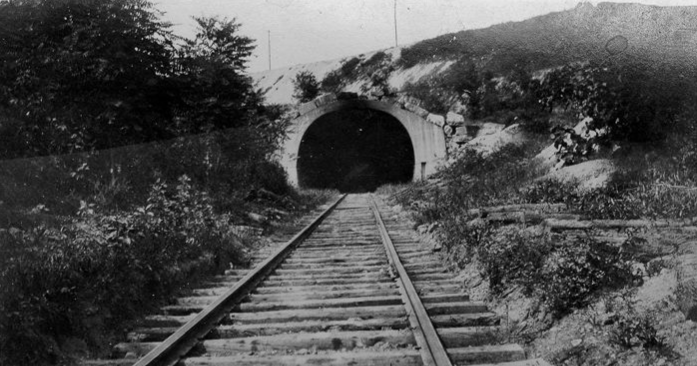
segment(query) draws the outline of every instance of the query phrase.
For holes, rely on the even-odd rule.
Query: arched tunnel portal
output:
[[[414,165],[414,150],[407,130],[393,117],[387,113],[368,109],[349,109],[328,113],[317,119],[307,130],[301,141],[298,156],[298,182],[301,187],[316,188],[333,188],[345,192],[358,192],[373,191],[379,186],[390,183],[404,183],[412,180]]]
[[[334,188],[344,192],[366,192],[388,183],[399,183],[422,179],[435,172],[436,167],[445,157],[445,143],[442,129],[428,122],[421,117],[394,104],[368,100],[334,100],[307,111],[291,123],[288,136],[283,148],[281,163],[287,171],[291,183],[308,188]]]

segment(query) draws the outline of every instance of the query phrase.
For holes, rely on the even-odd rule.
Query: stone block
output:
[[[443,116],[430,113],[430,114],[427,115],[426,120],[442,128],[445,124],[445,119]]]
[[[404,109],[416,114],[420,117],[425,119],[428,115],[430,113],[426,110],[416,105],[405,103],[404,105]]]
[[[446,123],[451,126],[461,126],[465,124],[465,119],[463,115],[452,112],[448,112],[446,116]]]
[[[314,101],[312,101],[298,105],[298,111],[300,115],[304,115],[316,109],[318,107],[317,106]]]
[[[423,102],[419,99],[411,96],[405,95],[401,95],[399,98],[399,102],[404,105],[409,104],[414,105],[418,107],[421,107]]]
[[[329,94],[324,94],[318,97],[314,100],[315,106],[320,107],[336,101],[337,99],[336,95],[333,93],[327,93]]]
[[[458,135],[453,138],[453,141],[458,144],[463,144],[471,140],[471,139],[469,136],[465,135]]]
[[[468,135],[468,130],[466,126],[462,126],[460,127],[456,127],[455,130],[455,135],[460,136],[464,136]]]

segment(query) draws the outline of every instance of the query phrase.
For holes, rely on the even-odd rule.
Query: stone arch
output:
[[[335,95],[329,94],[298,107],[298,115],[290,124],[287,138],[284,143],[281,153],[281,163],[288,175],[290,182],[295,185],[299,184],[298,169],[298,156],[303,137],[312,124],[324,115],[342,110],[366,108],[386,113],[398,121],[406,130],[409,135],[414,153],[414,159],[413,180],[421,180],[434,173],[438,165],[444,162],[446,158],[446,146],[444,133],[442,127],[430,122],[425,118],[428,113],[419,108],[414,112],[404,109],[401,103],[352,98],[348,99],[337,99]],[[404,107],[409,107],[408,103]]]

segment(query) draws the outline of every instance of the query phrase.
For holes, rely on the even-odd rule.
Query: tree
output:
[[[297,73],[293,82],[294,88],[294,92],[293,96],[298,102],[303,103],[308,102],[314,99],[318,96],[320,90],[320,86],[315,76],[311,72],[307,71],[302,71]]]
[[[159,20],[159,14],[148,0],[42,0],[0,1],[0,154],[1,158],[56,154],[98,149],[172,138],[188,134],[253,125],[264,112],[262,93],[254,89],[251,78],[244,74],[247,61],[254,47],[252,39],[239,35],[240,25],[233,20],[213,18],[195,18],[199,31],[193,39],[178,38],[171,33],[168,24]]]
[[[646,64],[634,60],[624,59],[613,64],[605,65],[595,62],[569,64],[548,73],[537,89],[538,99],[543,106],[551,111],[556,105],[574,110],[583,118],[587,120],[586,127],[590,133],[586,136],[579,136],[574,130],[566,128],[557,128],[555,134],[555,143],[562,154],[561,158],[569,163],[579,161],[591,152],[598,144],[605,144],[611,141],[643,143],[661,141],[674,126],[675,119],[685,102],[690,100],[695,93],[694,78],[684,77],[695,72],[681,66],[677,68],[664,64]]]
[[[178,119],[173,127],[177,134],[196,133],[227,128],[246,126],[256,118],[262,110],[262,94],[254,89],[252,79],[243,73],[246,68],[246,63],[254,47],[252,39],[237,34],[240,26],[234,19],[204,18],[194,18],[198,26],[198,32],[193,40],[185,40],[178,52],[176,74],[174,78],[175,89],[178,93],[177,115]]]
[[[165,126],[169,120],[168,91],[166,78],[170,73],[172,56],[168,25],[160,21],[150,3],[144,0],[28,0],[24,1],[0,2],[0,23],[4,29],[0,34],[0,116],[5,121],[12,120],[11,127],[1,122],[0,135],[23,143],[14,145],[12,151],[3,148],[0,154],[6,157],[52,154],[115,146],[130,143],[163,138],[168,136]]]

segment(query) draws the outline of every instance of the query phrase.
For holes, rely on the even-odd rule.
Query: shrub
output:
[[[571,242],[564,243],[553,251],[546,261],[540,272],[537,296],[552,314],[559,316],[564,315],[574,309],[586,306],[598,290],[605,288],[619,288],[629,284],[634,284],[641,281],[641,276],[632,271],[630,257],[617,248],[603,242],[599,242],[589,236],[582,236]]]
[[[315,77],[311,72],[307,71],[302,71],[297,73],[293,81],[294,91],[293,97],[301,103],[309,102],[317,97],[320,91],[320,87],[318,82]]]
[[[527,292],[531,293],[538,281],[539,272],[552,248],[549,237],[543,233],[528,232],[516,227],[499,233],[491,240],[485,241],[478,251],[480,261],[483,265],[485,272],[489,277],[490,289],[495,293],[499,293],[511,285],[522,285]]]
[[[389,62],[391,59],[391,55],[386,53],[383,51],[378,51],[372,56],[370,58],[363,62],[362,67],[368,69],[370,69],[379,66],[385,62]]]
[[[354,57],[342,64],[340,68],[341,74],[344,78],[350,79],[356,76],[357,67],[358,67],[362,60],[358,57]]]
[[[674,127],[680,110],[695,90],[693,79],[683,77],[685,72],[692,72],[686,69],[678,69],[675,65],[648,64],[636,59],[622,58],[609,65],[596,62],[570,64],[547,73],[537,90],[538,99],[544,107],[551,111],[556,105],[576,111],[583,118],[588,120],[587,126],[591,136],[583,136],[569,129],[560,129],[556,136],[555,145],[562,146],[563,160],[572,164],[578,161],[577,157],[586,155],[599,145],[606,144],[611,141],[654,142],[664,140],[667,136],[666,132]]]
[[[232,263],[243,263],[246,259],[243,253],[243,242],[228,231],[229,219],[226,215],[216,215],[206,194],[195,190],[188,178],[182,177],[173,190],[160,181],[153,185],[146,205],[119,214],[105,215],[94,212],[94,205],[83,202],[80,212],[82,217],[60,229],[37,228],[25,231],[0,231],[0,322],[0,364],[58,363],[63,357],[60,348],[70,339],[82,339],[90,348],[107,344],[101,339],[107,335],[114,336],[123,324],[163,303],[178,290],[205,274],[220,271]]]
[[[407,82],[404,86],[402,90],[405,93],[421,100],[423,108],[433,113],[442,114],[447,113],[452,103],[457,99],[458,95],[451,91],[441,86],[439,77],[432,77],[414,82]]]
[[[630,349],[635,346],[639,345],[646,350],[662,350],[667,348],[667,344],[664,337],[659,336],[655,325],[657,320],[650,314],[639,315],[632,307],[626,312],[622,313],[610,332],[609,337],[609,342],[625,349]]]
[[[338,93],[344,85],[341,74],[339,70],[333,70],[326,75],[321,82],[321,88],[324,92],[331,93]]]
[[[536,152],[536,146],[522,146],[509,144],[487,156],[473,150],[465,150],[459,153],[455,161],[445,168],[439,171],[438,176],[449,183],[446,193],[449,197],[443,203],[451,201],[455,204],[463,203],[464,207],[479,207],[500,204],[516,198],[519,189],[530,181],[536,173],[533,165],[526,160]],[[461,197],[461,200],[454,197]]]
[[[357,57],[350,58],[350,60],[343,62],[339,68],[328,73],[321,82],[321,89],[326,92],[331,93],[339,93],[344,86],[352,81],[357,77],[359,70],[359,65],[361,62],[361,58]]]

